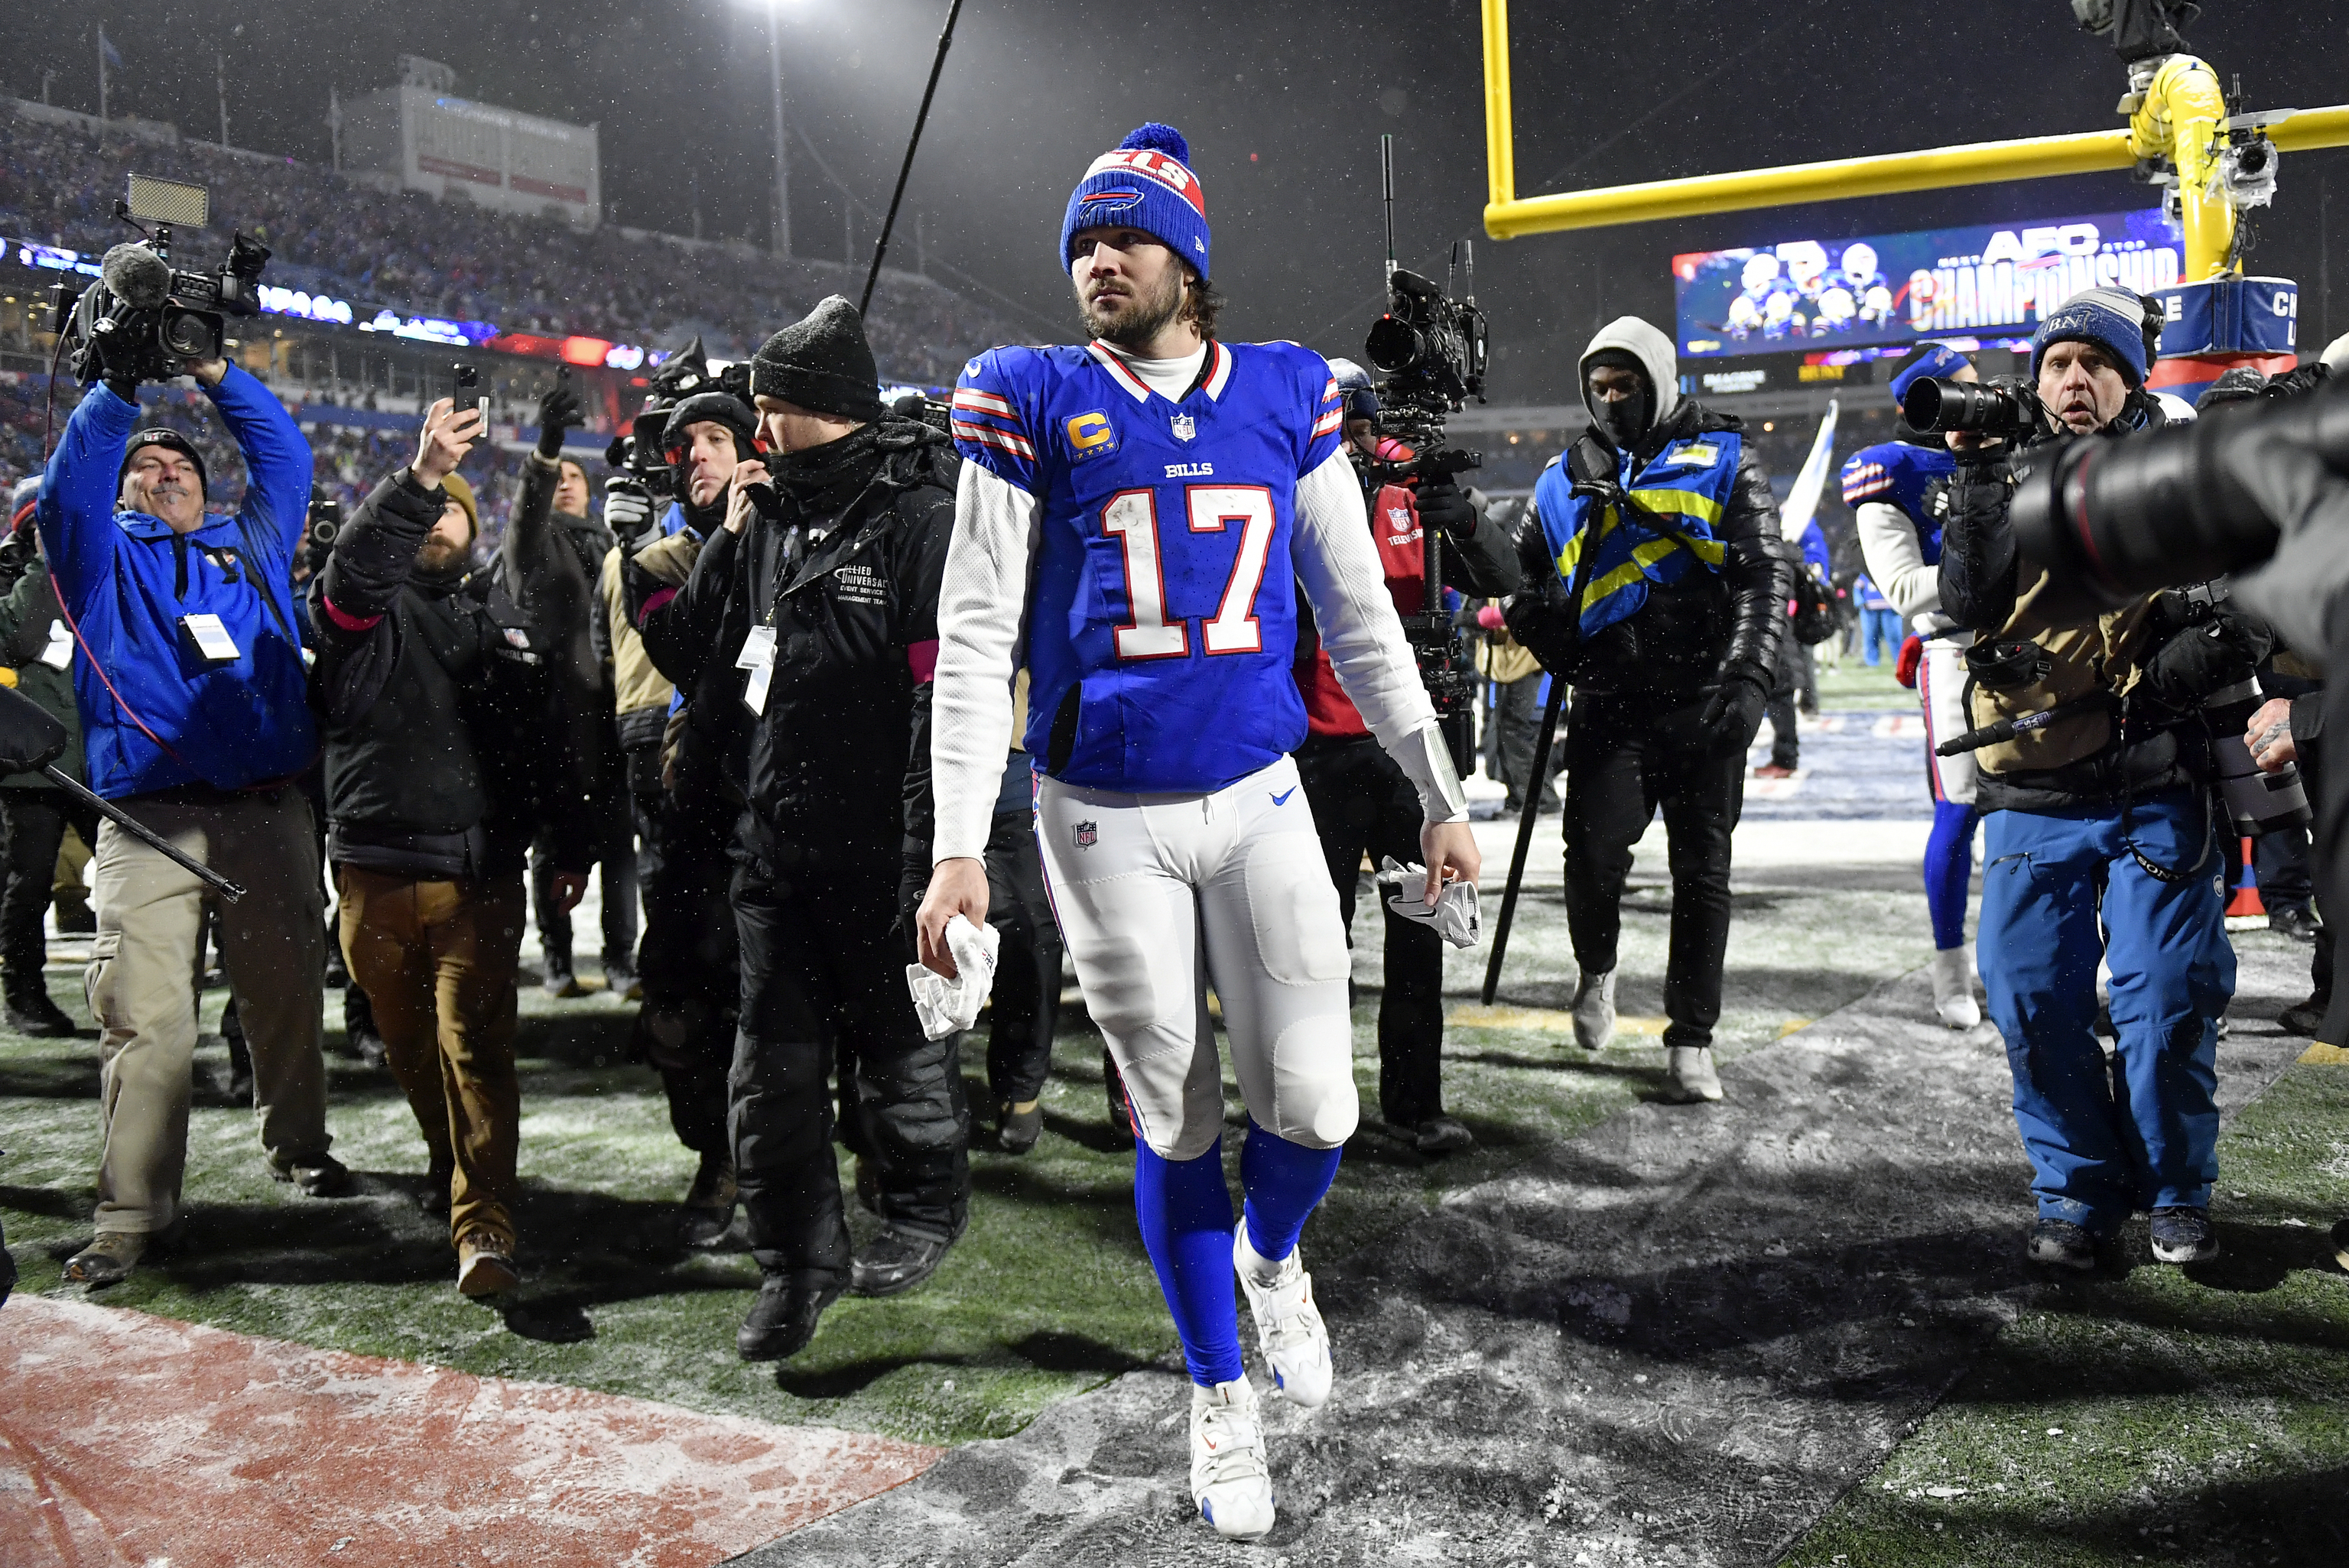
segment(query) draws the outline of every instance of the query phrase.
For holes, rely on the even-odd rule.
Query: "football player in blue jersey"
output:
[[[1330,1395],[1332,1357],[1297,1242],[1356,1125],[1345,931],[1291,752],[1308,731],[1292,665],[1300,586],[1344,691],[1421,798],[1425,881],[1407,892],[1440,915],[1470,897],[1480,866],[1458,778],[1385,589],[1356,475],[1340,447],[1343,405],[1325,361],[1292,343],[1227,345],[1216,339],[1206,203],[1180,133],[1152,123],[1092,163],[1069,201],[1059,247],[1092,342],[1082,346],[995,349],[968,364],[953,401],[953,428],[965,460],[940,610],[934,710],[935,871],[917,918],[923,960],[942,975],[956,972],[944,933],[954,915],[982,923],[990,896],[982,858],[1010,733],[1014,670],[1030,676],[1025,749],[1037,760],[1037,832],[1052,896],[1089,1009],[1123,1074],[1135,1133],[1137,1217],[1192,1373],[1192,1491],[1203,1514],[1222,1535],[1254,1540],[1272,1528],[1275,1507],[1253,1388],[1244,1369],[1232,1281],[1237,1267],[1274,1382],[1293,1404],[1318,1407]],[[1219,997],[1250,1125],[1239,1162],[1246,1205],[1237,1233],[1221,1158],[1224,1093],[1206,989]]]
[[[1974,955],[1964,936],[1975,823],[1976,767],[1971,752],[1943,758],[1933,750],[1939,742],[1970,729],[1963,707],[1965,636],[1955,621],[1941,613],[1939,586],[1941,522],[1933,509],[1956,465],[1943,436],[1914,430],[1902,419],[1894,440],[1863,449],[1846,462],[1841,474],[1845,502],[1855,510],[1867,573],[1922,645],[1914,672],[1926,727],[1926,769],[1934,813],[1922,869],[1935,946],[1932,972],[1935,1008],[1941,1022],[1953,1028],[1972,1028],[1982,1017],[1973,992]],[[1899,370],[1890,384],[1895,407],[1920,377],[1978,380],[1976,370],[1956,349],[1930,344]]]

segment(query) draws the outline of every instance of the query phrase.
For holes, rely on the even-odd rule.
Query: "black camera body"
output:
[[[159,226],[150,237],[109,251],[99,281],[78,292],[60,280],[52,289],[52,319],[65,363],[75,380],[86,386],[111,373],[140,382],[166,381],[184,373],[185,361],[218,359],[224,355],[226,317],[258,315],[258,284],[271,251],[240,232],[233,235],[228,257],[210,273],[176,268],[170,263],[171,229]]]
[[[322,572],[331,555],[344,522],[340,500],[331,496],[319,494],[313,499],[309,509],[302,549],[302,563],[311,576]]]
[[[1902,417],[1912,428],[1924,433],[1970,432],[1995,438],[2019,440],[2043,428],[2040,407],[2035,392],[2006,377],[1981,383],[1935,377],[1920,377],[1908,387],[1901,403]]]
[[[1481,453],[1444,446],[1445,420],[1471,397],[1481,397],[1488,352],[1485,316],[1471,298],[1456,301],[1432,281],[1398,267],[1389,273],[1389,310],[1370,328],[1365,355],[1386,378],[1379,386],[1381,429],[1412,445],[1415,455],[1402,461],[1372,461],[1368,469],[1373,483],[1449,482],[1458,474],[1481,466]],[[1473,703],[1476,686],[1474,670],[1444,604],[1440,536],[1431,528],[1423,534],[1424,593],[1421,613],[1400,617],[1435,713],[1447,719],[1464,713]]]

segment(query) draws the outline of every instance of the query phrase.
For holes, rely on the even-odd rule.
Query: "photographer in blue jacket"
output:
[[[315,1196],[347,1191],[349,1175],[327,1151],[322,1036],[323,890],[310,807],[295,781],[317,749],[290,571],[303,534],[313,467],[309,446],[285,409],[254,377],[219,359],[182,364],[212,398],[242,452],[248,477],[244,509],[233,517],[207,514],[203,455],[174,429],[140,428],[135,376],[111,363],[75,410],[45,474],[36,519],[63,608],[84,656],[73,665],[92,789],[249,892],[220,908],[222,952],[252,1053],[259,1135],[273,1175]],[[98,1286],[123,1279],[179,1215],[197,1021],[191,979],[207,891],[192,874],[107,823],[95,846],[96,940],[86,985],[100,1036],[102,1142],[95,1240],[67,1264],[67,1279]]]

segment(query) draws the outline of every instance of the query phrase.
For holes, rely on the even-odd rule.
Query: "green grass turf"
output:
[[[2150,1264],[2061,1284],[2002,1330],[1979,1363],[1878,1472],[1862,1482],[1782,1561],[1800,1568],[1890,1563],[2093,1568],[2144,1563],[2310,1565],[2349,1562],[2349,1277],[2332,1262],[2327,1230],[2349,1207],[2349,1068],[2295,1065],[2221,1137],[2220,1187],[2212,1210],[2227,1253],[2216,1264],[2184,1271]],[[2127,1235],[2131,1256],[2147,1257],[2143,1222]]]
[[[1918,699],[1915,690],[1899,686],[1889,662],[1868,667],[1856,653],[1843,656],[1839,668],[1829,668],[1821,661],[1817,672],[1821,711],[1870,710],[1905,711],[1915,708]]]
[[[817,1421],[942,1444],[1016,1431],[1047,1404],[1178,1352],[1131,1213],[1131,1155],[1109,1145],[1097,1037],[1071,1007],[1045,1096],[1047,1136],[1026,1158],[977,1151],[971,1228],[930,1284],[894,1301],[843,1300],[812,1346],[782,1372],[740,1363],[732,1341],[757,1280],[744,1253],[691,1254],[672,1243],[675,1211],[694,1163],[674,1140],[656,1078],[622,1058],[628,1011],[601,995],[556,1002],[525,982],[522,996],[523,1305],[508,1321],[456,1295],[446,1233],[414,1207],[426,1161],[410,1114],[388,1076],[330,1053],[330,1127],[367,1193],[348,1202],[305,1200],[265,1175],[249,1113],[217,1092],[225,1053],[202,1049],[190,1135],[187,1233],[170,1256],[96,1300],[313,1345],[603,1389],[781,1422]],[[1342,1255],[1421,1222],[1444,1192],[1492,1178],[1651,1091],[1661,1068],[1658,1041],[1636,1037],[1593,1058],[1557,1034],[1455,1026],[1447,1044],[1447,1102],[1478,1134],[1477,1150],[1432,1164],[1373,1122],[1350,1143],[1337,1189],[1307,1239],[1319,1255]],[[1919,897],[1818,892],[1742,895],[1731,958],[1737,983],[1719,1036],[1725,1057],[1755,1047],[1924,958]],[[95,1040],[33,1041],[0,1032],[0,1215],[27,1289],[67,1295],[61,1264],[88,1236],[97,1144]],[[1651,890],[1626,899],[1626,1012],[1657,1012],[1670,903]],[[1555,886],[1523,906],[1511,973],[1571,975]],[[1376,993],[1366,989],[1355,1011],[1357,1073],[1367,1117],[1377,1110]],[[60,967],[49,976],[59,1005],[86,1020],[78,975]],[[1448,985],[1464,1001],[1481,973],[1481,952],[1455,961]],[[965,1063],[976,1105],[984,1099],[976,1049]],[[340,1041],[338,998],[329,993],[329,1053]],[[206,1028],[216,1022],[225,992],[204,995]],[[1227,1078],[1229,1117],[1238,1126],[1241,1102]],[[1236,1189],[1239,1138],[1225,1146]]]

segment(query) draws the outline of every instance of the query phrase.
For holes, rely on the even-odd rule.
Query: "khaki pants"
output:
[[[452,1242],[474,1233],[492,1234],[513,1248],[520,1089],[515,1068],[516,969],[525,913],[521,873],[483,882],[419,881],[346,865],[337,868],[341,941],[350,975],[367,995],[387,1049],[387,1058],[409,1101],[436,1169],[452,1169],[450,1225]]]
[[[203,903],[212,896],[196,877],[108,820],[101,826],[95,852],[98,930],[86,978],[87,999],[100,1032],[102,1150],[96,1227],[99,1232],[160,1232],[177,1217],[184,1171],[196,1007],[191,980]],[[147,800],[130,802],[131,813],[180,849],[249,890],[239,903],[220,902],[222,954],[251,1050],[260,1141],[280,1167],[326,1150],[326,1078],[320,1047],[323,1008],[323,892],[310,809],[297,789],[204,804]]]

